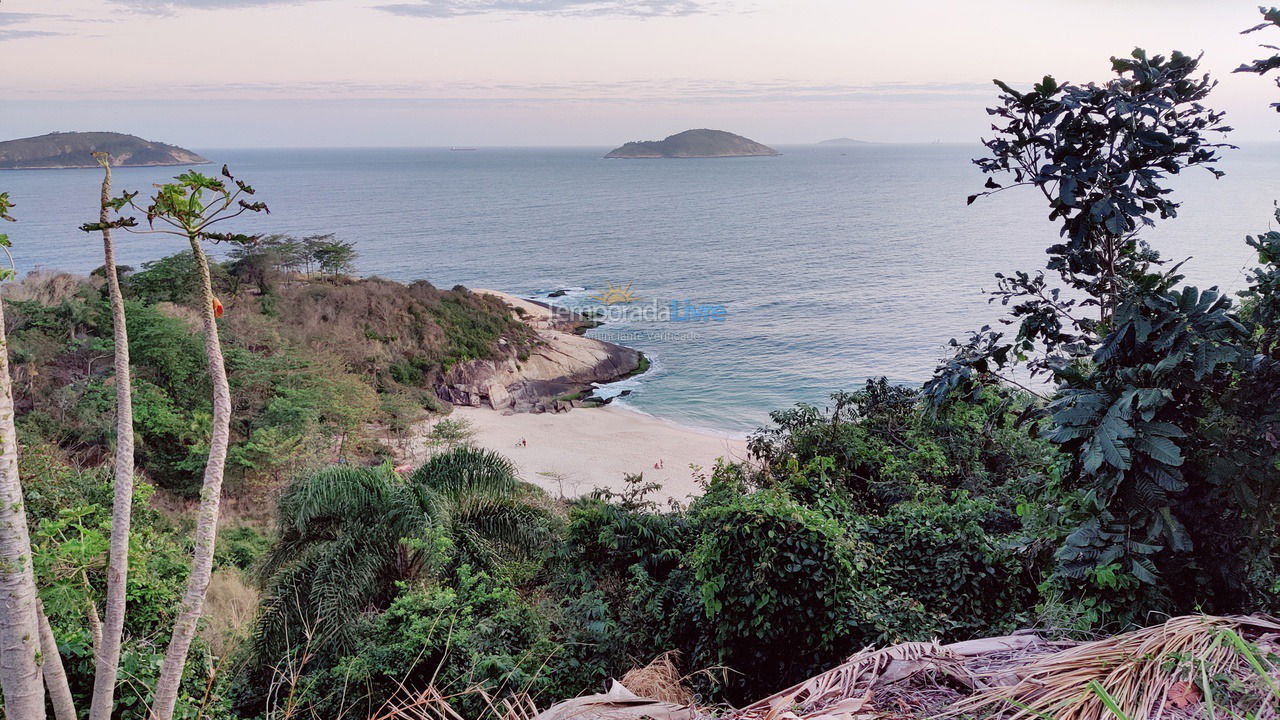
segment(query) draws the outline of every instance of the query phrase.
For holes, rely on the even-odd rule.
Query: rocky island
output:
[[[629,142],[609,152],[604,158],[635,159],[672,158],[706,158],[768,156],[781,155],[777,150],[739,135],[723,131],[707,129],[692,129],[668,137],[660,141],[635,141]]]
[[[132,135],[110,132],[57,132],[44,135],[0,142],[0,169],[49,169],[98,167],[92,153],[105,152],[111,155],[116,167],[161,166],[203,164],[210,161],[189,150],[163,143],[149,141]]]
[[[872,144],[867,141],[844,137],[843,137],[824,140],[817,143],[818,145],[833,146],[842,146],[863,145]]]

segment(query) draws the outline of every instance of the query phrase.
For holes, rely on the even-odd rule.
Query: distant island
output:
[[[845,137],[822,140],[817,144],[822,145],[843,146],[872,144],[869,142]]]
[[[707,158],[765,156],[774,156],[782,154],[772,148],[739,135],[723,131],[707,129],[692,129],[668,137],[660,141],[637,141],[629,142],[609,152],[604,158],[640,159],[653,158]]]
[[[0,169],[49,169],[98,167],[91,153],[100,151],[110,153],[116,167],[187,165],[208,163],[207,159],[189,150],[175,146],[146,140],[132,135],[110,132],[56,132],[44,135],[0,142]]]

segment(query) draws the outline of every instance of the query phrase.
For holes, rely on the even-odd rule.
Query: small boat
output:
[[[476,151],[476,148],[472,147],[450,147],[450,151],[458,152],[459,151]]]

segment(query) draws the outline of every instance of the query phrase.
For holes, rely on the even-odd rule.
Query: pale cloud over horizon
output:
[[[34,29],[14,26],[22,26],[54,16],[42,13],[25,13],[0,11],[0,41],[39,37],[47,37],[62,34],[54,31]]]
[[[74,129],[116,129],[192,146],[527,145],[601,144],[660,136],[689,127],[719,127],[773,142],[807,142],[840,135],[883,141],[976,141],[990,123],[983,109],[996,96],[991,77],[1025,85],[1048,73],[1063,81],[1105,80],[1110,57],[1140,45],[1154,51],[1205,52],[1204,67],[1222,82],[1211,103],[1227,110],[1239,138],[1279,138],[1280,120],[1266,105],[1277,100],[1273,84],[1229,71],[1262,53],[1257,44],[1280,39],[1238,32],[1257,23],[1257,9],[1250,0],[1215,3],[1081,0],[972,0],[966,4],[935,0],[912,5],[824,0],[175,0],[61,0],[52,14],[47,1],[5,0],[0,7],[0,62],[18,70],[6,77],[0,121],[15,136]]]
[[[414,0],[410,2],[375,5],[375,9],[398,15],[414,17],[443,18],[490,14],[581,15],[617,15],[643,17],[680,16],[709,12],[709,4],[693,0]]]

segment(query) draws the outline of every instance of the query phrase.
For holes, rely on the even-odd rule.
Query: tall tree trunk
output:
[[[208,459],[204,474],[194,538],[193,564],[186,591],[161,670],[150,715],[151,720],[171,720],[190,645],[196,632],[211,575],[219,512],[221,488],[229,440],[230,394],[214,311],[214,302],[208,260],[197,237],[191,237],[190,241],[202,285],[202,310],[208,371],[213,387],[213,417]]]
[[[104,169],[99,220],[102,226],[105,270],[109,291],[114,333],[114,359],[116,402],[116,444],[114,462],[114,491],[104,618],[101,640],[95,647],[96,666],[89,720],[109,720],[113,708],[126,607],[126,596],[134,473],[134,441],[129,344],[124,303],[119,283],[109,220],[109,201],[111,197],[111,159],[109,155],[95,155]]]
[[[42,669],[45,683],[56,720],[77,720],[77,715],[65,671],[51,626],[44,611],[43,604],[41,602],[37,608],[42,653],[43,657]]]
[[[0,689],[3,693],[5,714],[8,720],[40,720],[45,717],[45,702],[42,680],[37,600],[30,541],[19,474],[13,399],[9,370],[7,339],[4,332],[3,306],[0,302]]]

